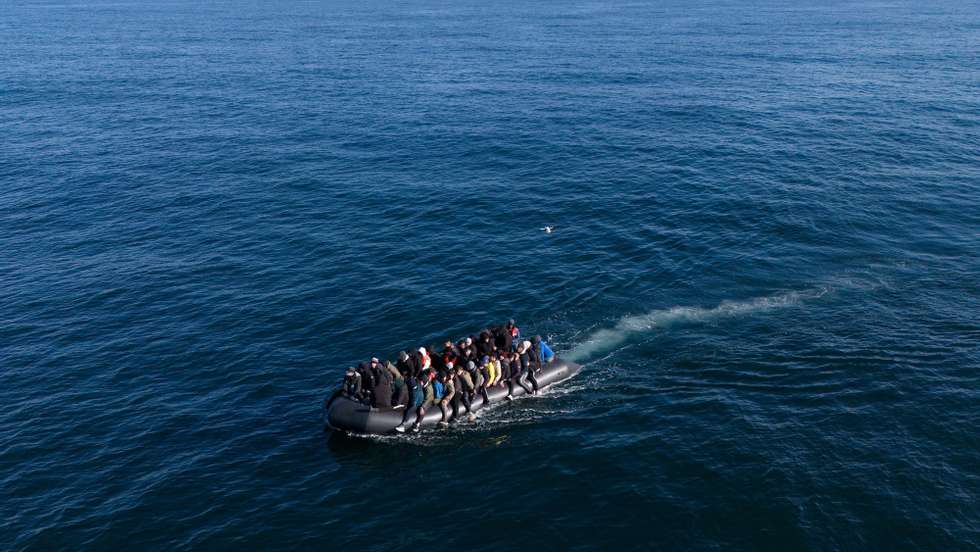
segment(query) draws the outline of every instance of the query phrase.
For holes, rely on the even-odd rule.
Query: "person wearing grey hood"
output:
[[[325,402],[325,407],[328,411],[333,401],[342,396],[359,402],[363,400],[361,375],[352,367],[346,371],[341,387]]]
[[[475,399],[477,393],[482,393],[486,398],[484,399],[488,402],[488,397],[486,397],[486,389],[485,385],[486,381],[484,376],[474,361],[467,361],[466,369],[473,383],[473,391],[470,396],[471,404]]]

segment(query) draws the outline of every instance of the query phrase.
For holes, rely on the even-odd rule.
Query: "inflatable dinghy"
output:
[[[327,424],[331,429],[358,434],[386,434],[395,433],[395,427],[402,423],[405,409],[377,409],[345,397],[337,397],[330,405],[327,415]],[[556,359],[551,363],[546,365],[534,375],[540,390],[559,382],[569,379],[581,370],[581,366],[575,363]],[[436,426],[441,419],[442,415],[440,408],[434,405],[426,411],[421,427]],[[491,405],[505,400],[508,391],[507,386],[487,389]],[[488,406],[478,392],[472,401],[471,410],[475,412]],[[522,387],[514,385],[514,398],[526,394]],[[413,423],[416,415],[412,414],[409,419],[409,425]],[[465,410],[461,407],[460,411],[465,414]]]

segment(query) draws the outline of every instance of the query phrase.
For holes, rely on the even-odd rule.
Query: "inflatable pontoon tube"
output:
[[[401,424],[404,414],[404,409],[377,409],[345,397],[337,397],[330,405],[327,415],[327,424],[332,429],[359,434],[385,434],[394,433],[395,427]],[[540,390],[559,382],[569,379],[581,370],[581,366],[575,363],[556,359],[551,363],[545,365],[535,376]],[[437,425],[443,415],[438,406],[434,405],[426,413],[422,422],[423,427]],[[487,389],[491,405],[504,400],[508,391],[506,386]],[[474,412],[483,409],[486,405],[482,396],[478,392],[472,401],[471,408]],[[522,387],[515,385],[514,392],[515,397],[526,394]],[[414,423],[414,413],[409,419],[409,425]]]

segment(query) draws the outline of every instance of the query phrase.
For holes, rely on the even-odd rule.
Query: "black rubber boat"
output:
[[[327,424],[331,429],[357,434],[386,434],[395,433],[395,429],[402,421],[405,409],[386,409],[380,410],[344,397],[338,397],[331,404],[327,414]],[[581,370],[581,365],[558,359],[544,366],[535,376],[540,389],[571,378]],[[436,405],[427,411],[422,422],[422,427],[435,426],[441,419],[441,410]],[[491,405],[503,401],[507,394],[507,387],[488,390]],[[472,411],[478,411],[486,407],[483,397],[477,394],[471,405]],[[514,397],[526,394],[521,387],[515,386]],[[410,419],[410,423],[414,422],[414,414]]]

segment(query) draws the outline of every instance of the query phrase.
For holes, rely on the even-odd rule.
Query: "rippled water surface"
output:
[[[980,548],[980,12],[976,2],[495,1],[331,2],[136,2],[11,0],[0,12],[0,548],[19,550],[420,550],[595,549],[961,550]],[[587,367],[577,378],[538,396],[495,408],[469,426],[412,437],[356,438],[323,433],[322,401],[352,362],[468,333],[511,316]]]

